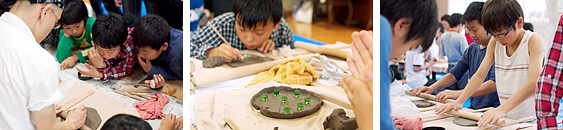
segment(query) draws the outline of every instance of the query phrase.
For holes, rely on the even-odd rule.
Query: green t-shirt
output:
[[[94,18],[88,17],[85,22],[85,28],[83,34],[80,38],[77,38],[73,36],[69,37],[65,37],[63,29],[60,30],[60,40],[58,44],[57,50],[55,55],[59,63],[60,63],[70,56],[71,56],[72,46],[78,46],[82,48],[87,47],[89,47],[84,50],[75,54],[78,56],[79,60],[80,63],[84,63],[87,58],[88,58],[87,55],[86,51],[92,48],[92,37],[91,35],[92,31],[92,27],[96,19],[97,18]]]

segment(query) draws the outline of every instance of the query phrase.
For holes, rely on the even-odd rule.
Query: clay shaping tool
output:
[[[65,111],[66,111],[75,105],[80,102],[94,93],[94,92],[90,90],[80,96],[67,103],[62,106],[62,110]]]
[[[233,130],[240,130],[234,123],[230,118],[224,118],[225,121],[228,126]]]

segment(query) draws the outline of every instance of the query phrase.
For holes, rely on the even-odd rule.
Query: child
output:
[[[535,91],[536,104],[535,105],[538,129],[557,129],[557,124],[556,116],[558,115],[561,98],[563,94],[561,84],[561,71],[563,70],[560,65],[563,60],[561,56],[562,45],[563,31],[562,33],[563,25],[563,15],[562,15],[559,22],[557,32],[556,32],[553,44],[549,52],[547,60],[547,65],[543,69],[539,78],[537,84]]]
[[[432,44],[425,54],[427,58],[426,59],[427,61],[425,62],[429,62],[440,59],[440,49],[439,38],[444,32],[444,26],[442,23],[438,23],[438,29],[437,29],[435,37]],[[429,79],[436,80],[436,75],[437,73],[430,68],[429,70],[431,75],[431,77],[429,77]]]
[[[100,15],[93,26],[92,34],[94,46],[94,49],[89,50],[87,53],[93,65],[85,63],[85,66],[90,69],[82,69],[76,66],[76,69],[83,75],[87,75],[96,78],[100,78],[100,80],[113,79],[120,79],[131,74],[133,67],[136,62],[137,49],[133,45],[131,37],[127,36],[131,33],[131,29],[127,30],[127,24],[124,18],[120,15],[113,13],[109,13],[109,15]]]
[[[406,51],[405,65],[406,77],[406,83],[409,87],[414,88],[432,85],[437,80],[428,80],[426,76],[427,72],[427,70],[425,70],[438,62],[433,60],[432,59],[429,63],[425,63],[424,53],[420,52],[421,48],[419,46],[419,48],[412,50],[410,50]]]
[[[391,59],[398,59],[404,54],[406,50],[417,48],[422,45],[422,51],[426,50],[430,47],[438,25],[437,6],[435,0],[419,0],[415,1],[407,0],[381,0],[381,27],[380,40],[381,44],[380,59],[380,99],[381,103],[380,110],[380,119],[381,129],[394,129],[393,122],[390,116],[389,91],[389,87],[392,78],[389,75],[389,71],[388,61]]]
[[[516,0],[488,0],[483,7],[482,25],[484,25],[484,29],[493,37],[488,44],[488,49],[480,67],[458,99],[455,102],[440,106],[436,109],[437,114],[443,114],[453,109],[460,110],[462,105],[477,89],[484,79],[493,62],[495,63],[496,88],[501,105],[496,108],[490,109],[484,113],[478,123],[480,127],[496,122],[499,118],[506,117],[512,119],[518,119],[535,115],[535,108],[531,107],[534,103],[534,88],[541,70],[543,57],[542,42],[542,38],[534,33],[523,29],[523,12],[521,6]]]
[[[92,46],[92,38],[91,34],[93,25],[96,19],[94,18],[88,17],[88,12],[85,3],[80,0],[68,0],[67,4],[64,9],[63,13],[59,21],[62,28],[60,35],[60,40],[58,44],[55,56],[59,63],[61,63],[60,68],[69,68],[73,66],[78,61],[83,64],[88,57],[86,53]],[[72,49],[73,45],[82,48],[86,48],[85,51],[82,51],[75,54],[71,54]]]
[[[448,20],[450,17],[450,15],[446,14],[441,17],[441,21],[440,22],[444,25],[445,29],[446,30],[450,30],[450,26]]]
[[[448,20],[449,26],[450,24],[450,29],[445,32],[441,37],[441,44],[441,48],[440,48],[442,56],[447,56],[448,62],[448,66],[447,71],[449,72],[458,62],[461,58],[467,47],[468,46],[467,41],[464,36],[458,33],[462,30],[462,28],[461,19],[462,15],[458,13],[455,13],[451,15],[451,16]],[[453,84],[449,86],[449,89],[456,90],[460,90],[464,88],[467,83],[467,77],[465,74],[460,80]]]
[[[161,88],[164,84],[164,79],[175,80],[183,79],[183,32],[179,30],[170,27],[164,19],[157,15],[149,14],[138,19],[135,25],[135,28],[132,33],[133,42],[139,51],[138,58],[140,64],[146,74],[153,77],[156,85],[155,88]],[[151,81],[146,81],[144,82],[148,83]]]
[[[117,114],[108,119],[102,126],[100,129],[103,130],[152,130],[152,128],[148,122],[138,117],[126,114]],[[180,130],[183,126],[183,120],[181,119],[176,119],[176,116],[172,114],[167,114],[166,117],[161,120],[160,126],[159,130]]]
[[[253,0],[234,0],[233,13],[225,13],[209,21],[212,25],[207,25],[191,34],[191,49],[190,56],[198,59],[203,60],[211,56],[219,56],[223,58],[225,62],[230,62],[241,57],[241,54],[239,50],[257,50],[261,52],[266,53],[275,48],[281,47],[284,45],[288,45],[292,48],[294,48],[293,41],[293,34],[288,24],[284,18],[282,18],[283,10],[281,0],[261,0],[257,1]],[[223,36],[228,43],[223,42],[218,34],[214,32],[211,26],[212,26]]]
[[[467,8],[466,12],[463,14],[462,21],[466,26],[468,31],[477,44],[471,44],[465,52],[463,56],[457,64],[440,80],[429,87],[424,86],[413,89],[412,91],[414,95],[418,95],[420,93],[425,93],[430,94],[439,89],[444,88],[460,79],[467,70],[470,77],[473,76],[479,67],[485,55],[489,42],[491,38],[489,37],[481,24],[481,13],[484,2],[472,2]],[[484,82],[479,88],[477,92],[472,95],[470,106],[471,109],[478,109],[490,107],[496,107],[500,105],[497,93],[496,94],[495,77],[495,70],[491,68],[488,72]],[[461,91],[454,91],[446,90],[437,94],[436,99],[438,102],[446,99],[457,99],[463,90]]]

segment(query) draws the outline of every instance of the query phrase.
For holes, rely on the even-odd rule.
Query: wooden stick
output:
[[[133,92],[128,92],[131,94],[141,96],[149,97],[158,98],[157,96],[152,95],[144,94]]]
[[[421,93],[416,96],[419,97],[430,100],[435,101],[436,101],[435,98],[435,96],[429,94],[423,93]],[[455,100],[449,99],[444,100],[446,101],[441,101],[441,103],[448,103],[455,102]],[[412,92],[408,90],[407,91],[406,89],[405,94],[409,95],[414,96]]]
[[[115,90],[111,90],[114,92],[127,96],[135,99],[143,101],[141,100],[146,100],[142,98],[137,96],[133,95],[123,92]]]
[[[117,91],[126,92],[130,92],[145,93],[149,93],[154,91],[150,89],[122,89]]]
[[[486,111],[493,108],[494,107],[486,107],[488,108],[477,109],[479,110],[474,110],[472,111],[473,113]]]
[[[212,24],[208,21],[208,25],[211,27],[214,32],[218,34],[219,37],[226,43],[230,46],[230,42],[229,44],[224,37],[216,30]]]
[[[58,116],[63,118],[66,119],[68,115],[68,112],[67,111],[64,111],[60,112],[58,115],[57,113]],[[92,130],[92,129],[85,125],[83,125],[78,129],[83,130]]]
[[[443,115],[437,115],[439,116],[428,117],[423,119],[422,118],[423,122],[428,122],[442,119],[450,117],[451,117],[453,116]]]
[[[142,86],[150,87],[151,86],[147,84],[143,84],[131,83],[120,83],[123,85],[129,85]]]
[[[298,41],[294,43],[295,47],[304,49],[310,51],[319,53],[323,54],[328,55],[339,57],[345,59],[352,56],[353,55],[349,52],[343,51],[337,49],[325,47],[308,43]]]
[[[90,90],[80,96],[76,98],[75,98],[71,101],[63,105],[62,108],[63,111],[66,111],[75,105],[80,102],[94,93],[94,92]]]
[[[419,111],[422,112],[433,110],[437,109],[437,105],[435,105],[430,107],[424,108],[419,108]]]
[[[225,120],[227,125],[233,130],[240,130],[234,123],[230,118],[224,118],[224,120]]]

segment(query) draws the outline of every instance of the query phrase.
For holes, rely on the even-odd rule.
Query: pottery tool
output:
[[[423,93],[421,93],[416,96],[419,97],[430,100],[435,101],[436,101],[435,98],[435,96],[429,94]],[[455,100],[449,99],[444,100],[446,101],[441,101],[441,103],[448,103],[455,102]],[[412,92],[408,90],[407,91],[406,89],[405,94],[409,95],[414,96]]]
[[[209,21],[207,22],[208,24],[212,29],[223,41],[224,42],[230,46],[232,45],[228,42],[226,40],[216,29],[215,27],[214,29],[214,27]],[[248,54],[242,54],[241,59],[242,59],[250,57],[250,55]]]
[[[225,121],[228,126],[233,130],[240,130],[234,123],[230,118],[224,118]]]
[[[321,46],[303,42],[298,41],[294,43],[294,46],[297,48],[301,48],[309,51],[323,54],[328,55],[334,56],[345,59],[352,56],[353,55],[349,52],[343,51],[337,49],[326,47]]]
[[[144,84],[130,83],[120,83],[123,85],[129,85],[142,86],[150,87],[150,85],[148,84]]]
[[[72,107],[83,100],[88,97],[94,93],[93,91],[87,91],[87,92],[80,96],[67,103],[62,106],[62,110],[65,111],[69,110]]]
[[[130,92],[145,93],[149,93],[154,91],[150,89],[122,89],[117,91],[126,92]]]
[[[123,95],[134,99],[141,100],[141,101],[144,100],[146,100],[142,98],[135,95],[133,95],[123,92],[115,90],[112,90],[112,91]]]
[[[143,94],[134,92],[129,92],[129,93],[134,95],[141,96],[149,97],[158,98],[157,96],[147,94]]]

